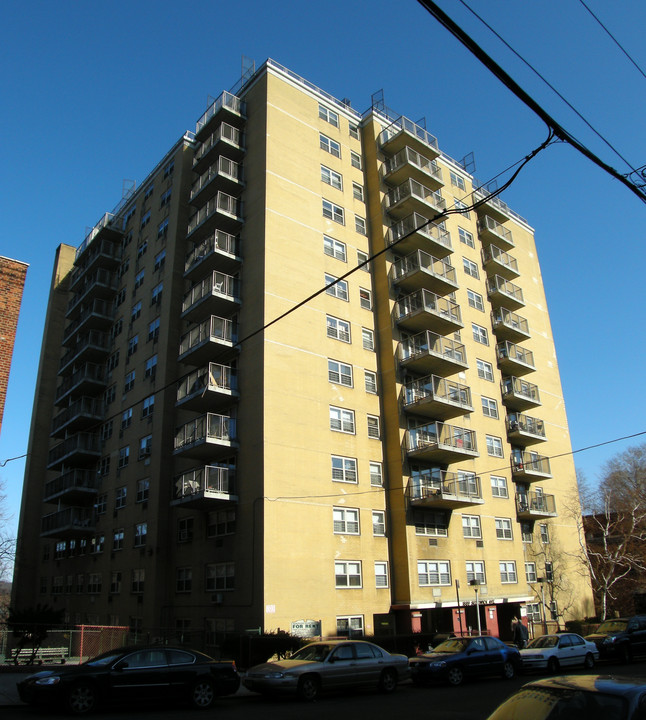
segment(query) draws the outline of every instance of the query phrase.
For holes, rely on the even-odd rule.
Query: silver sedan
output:
[[[594,643],[586,640],[576,633],[561,633],[537,637],[528,644],[527,648],[520,650],[522,662],[524,669],[545,668],[550,672],[555,673],[563,666],[581,665],[588,669],[592,668],[599,655],[599,651]]]

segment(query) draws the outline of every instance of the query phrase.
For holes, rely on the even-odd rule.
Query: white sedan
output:
[[[552,673],[556,673],[563,666],[581,665],[588,669],[592,668],[600,655],[595,644],[574,633],[560,633],[537,637],[528,644],[527,648],[520,650],[522,662],[524,669],[545,668]]]

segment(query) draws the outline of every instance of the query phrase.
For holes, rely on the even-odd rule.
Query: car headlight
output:
[[[265,678],[270,679],[279,679],[284,677],[284,673],[276,671],[274,672],[270,672],[265,674]]]
[[[435,669],[440,669],[445,668],[447,664],[446,663],[445,661],[439,661],[431,663],[431,667]]]
[[[55,685],[60,682],[60,676],[48,676],[41,678],[37,679],[34,684],[48,686]]]

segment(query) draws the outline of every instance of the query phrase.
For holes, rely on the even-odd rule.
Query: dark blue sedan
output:
[[[484,636],[454,638],[444,641],[430,652],[409,659],[412,680],[417,685],[425,685],[438,680],[447,681],[452,685],[460,685],[466,677],[497,675],[507,679],[513,678],[522,665],[518,649],[507,645],[495,637]]]

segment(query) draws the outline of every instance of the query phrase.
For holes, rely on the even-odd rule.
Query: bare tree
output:
[[[6,512],[6,496],[4,490],[4,482],[0,479],[0,581],[5,580],[10,580],[10,576],[14,565],[16,541],[15,537],[7,533],[5,529],[10,526],[10,518]]]

